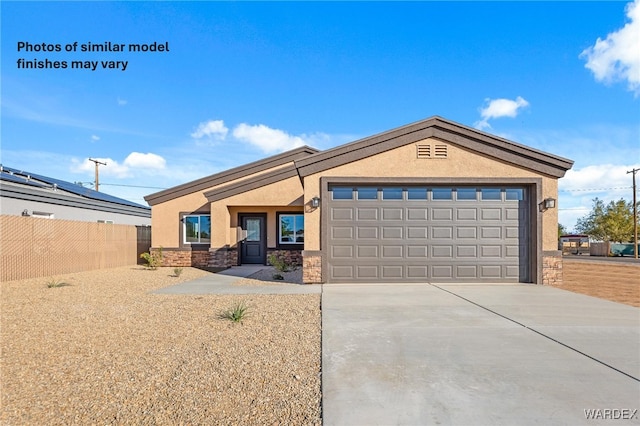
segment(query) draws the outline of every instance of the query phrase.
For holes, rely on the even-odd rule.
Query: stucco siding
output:
[[[304,182],[305,193],[304,200],[307,204],[312,198],[321,196],[320,177],[355,177],[432,178],[464,178],[468,179],[485,178],[502,178],[506,181],[513,178],[542,178],[542,198],[549,197],[557,198],[557,180],[526,169],[520,168],[433,138],[429,138],[424,140],[368,157],[358,161],[346,164],[305,177]],[[305,213],[305,250],[320,250],[320,208]],[[542,219],[542,241],[544,250],[553,250],[557,245],[557,209],[545,212]],[[417,148],[418,144],[446,145],[447,158],[417,159]]]

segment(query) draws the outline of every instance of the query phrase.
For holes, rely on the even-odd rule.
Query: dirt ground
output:
[[[137,267],[124,267],[44,278],[0,283],[0,425],[181,424],[267,425],[278,424],[320,425],[320,369],[321,349],[320,296],[316,295],[155,295],[153,290],[208,274],[193,268],[185,268],[179,277],[174,276],[172,267],[152,271]],[[219,316],[240,303],[249,307],[249,315],[240,323],[233,323]],[[54,279],[67,285],[52,288],[46,285]]]
[[[624,264],[620,263],[577,260],[565,258],[563,264],[563,284],[556,286],[559,288],[633,306],[640,307],[640,264]]]

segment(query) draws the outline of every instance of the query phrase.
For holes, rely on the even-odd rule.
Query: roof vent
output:
[[[434,157],[432,158],[447,158],[448,152],[447,147],[448,149],[447,145],[443,144],[436,144],[435,146]]]
[[[418,144],[417,146],[416,144],[417,150],[417,158],[420,159],[431,158],[431,145],[427,144]]]

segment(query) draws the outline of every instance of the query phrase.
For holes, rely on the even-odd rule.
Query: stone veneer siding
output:
[[[209,257],[207,266],[213,268],[227,268],[233,266],[238,265],[238,254],[236,249],[232,249],[228,247],[222,247],[220,248],[210,248],[208,252]]]
[[[286,263],[290,265],[301,266],[303,262],[302,250],[290,250],[269,248],[267,250],[267,264],[269,264],[268,259],[269,255],[275,254],[279,256],[283,256]]]
[[[563,261],[561,251],[551,251],[543,253],[542,280],[542,285],[561,285],[563,281],[562,263]]]
[[[197,250],[177,248],[162,248],[162,257],[161,266],[170,267],[188,267],[192,266],[197,267],[202,267],[207,266],[209,255],[208,251],[206,249],[202,250]],[[151,253],[158,253],[161,248],[151,248]]]
[[[303,282],[306,284],[322,284],[322,256],[320,251],[302,251],[303,261]]]

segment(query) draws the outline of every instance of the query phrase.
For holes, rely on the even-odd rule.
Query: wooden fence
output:
[[[0,282],[41,277],[48,277],[60,274],[138,264],[139,255],[150,248],[150,228],[130,225],[122,225],[16,216],[0,215]]]

